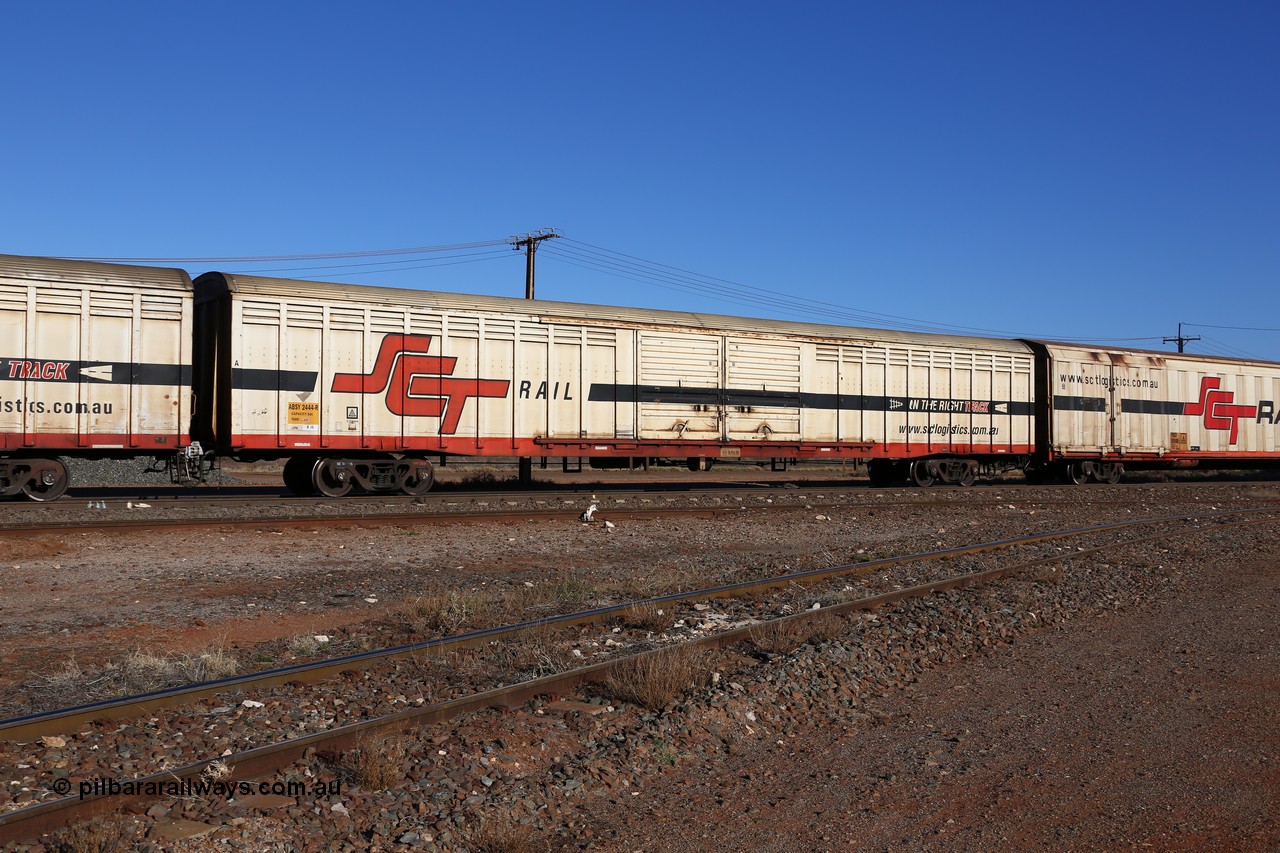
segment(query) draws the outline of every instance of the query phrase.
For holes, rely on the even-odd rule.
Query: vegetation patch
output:
[[[401,782],[406,777],[405,764],[415,742],[407,735],[398,734],[389,736],[368,735],[359,739],[354,748],[346,756],[351,771],[361,786],[374,791],[385,790]]]
[[[630,702],[655,710],[661,709],[703,683],[706,677],[706,665],[701,655],[694,649],[682,645],[621,661],[611,670],[604,687],[610,695],[621,701]]]

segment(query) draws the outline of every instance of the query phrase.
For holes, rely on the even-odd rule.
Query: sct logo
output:
[[[1262,418],[1259,414],[1257,406],[1246,406],[1233,403],[1234,392],[1218,390],[1221,384],[1221,379],[1217,377],[1204,377],[1201,382],[1199,400],[1195,403],[1184,404],[1183,414],[1193,416],[1202,416],[1204,429],[1230,430],[1229,444],[1237,444],[1238,426],[1240,418]]]
[[[469,379],[452,377],[457,358],[427,355],[432,336],[388,334],[383,339],[372,370],[369,374],[335,374],[331,391],[374,395],[386,390],[386,406],[393,414],[412,417],[441,417],[440,434],[455,434],[468,398],[505,398],[511,383],[507,380]]]

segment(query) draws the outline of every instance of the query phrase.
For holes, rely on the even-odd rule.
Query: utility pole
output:
[[[562,236],[554,229],[543,229],[536,233],[530,233],[521,238],[511,238],[514,250],[526,249],[526,277],[525,298],[531,300],[535,299],[535,255],[538,245],[545,240]],[[520,456],[518,463],[518,482],[522,485],[532,485],[532,457]]]
[[[511,241],[514,249],[518,251],[522,248],[526,250],[526,284],[525,299],[534,299],[535,254],[539,243],[545,240],[562,237],[556,229],[544,229],[536,233],[530,233],[521,238],[512,238]]]
[[[1196,341],[1201,340],[1201,336],[1184,336],[1182,333],[1183,322],[1179,322],[1178,327],[1178,333],[1176,337],[1167,337],[1163,338],[1164,343],[1177,342],[1179,353],[1183,353],[1184,349],[1185,343],[1189,341]]]

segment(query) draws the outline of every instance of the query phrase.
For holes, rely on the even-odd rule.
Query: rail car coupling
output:
[[[177,485],[203,484],[207,481],[208,475],[216,468],[216,457],[211,453],[207,453],[197,440],[173,454],[162,458],[157,457],[156,462],[163,462],[163,469],[168,475],[171,482]],[[161,470],[158,466],[147,469],[151,471]]]

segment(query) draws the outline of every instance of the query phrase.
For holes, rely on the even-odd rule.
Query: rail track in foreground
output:
[[[769,623],[779,625],[828,615],[880,608],[901,601],[990,581],[1037,566],[1086,557],[1114,548],[1211,530],[1224,525],[1280,521],[1271,507],[1145,519],[1088,527],[815,570],[699,590],[437,639],[424,643],[305,664],[234,678],[24,717],[0,723],[0,739],[18,741],[73,730],[93,721],[141,715],[228,691],[290,683],[313,683],[399,656],[418,654],[427,649],[463,648],[486,644],[555,626],[581,625],[606,620],[631,607],[748,595],[776,587],[821,580],[908,564],[995,551],[1098,533],[1130,530],[1154,525],[1183,523],[1183,528],[1138,538],[1126,538],[1084,550],[1074,550],[999,567],[964,574],[782,617]],[[537,696],[563,693],[585,682],[603,680],[615,668],[646,655],[664,653],[665,648],[615,658],[541,678],[487,690],[225,756],[213,757],[133,780],[142,786],[198,777],[217,760],[231,767],[231,781],[259,778],[289,766],[311,748],[333,753],[348,748],[359,739],[451,719],[461,714],[490,707],[515,708]],[[109,796],[88,796],[49,801],[0,815],[0,843],[33,837],[111,809]],[[686,643],[693,647],[724,647],[748,638],[760,622],[731,628]]]
[[[715,516],[764,509],[915,509],[961,505],[978,509],[1016,502],[1046,507],[1077,504],[1082,486],[1018,486],[1016,494],[992,494],[971,490],[851,490],[846,483],[832,488],[781,488],[750,483],[724,488],[616,490],[564,489],[553,491],[514,491],[433,493],[428,500],[371,496],[324,499],[283,496],[276,492],[263,495],[244,494],[244,488],[225,495],[173,495],[141,501],[137,498],[90,501],[91,510],[77,504],[32,505],[24,502],[0,506],[0,536],[24,537],[69,531],[100,532],[232,527],[285,527],[302,529],[338,523],[373,527],[402,524],[440,525],[458,523],[574,520],[592,504],[598,505],[599,517],[637,519],[685,515]],[[1136,506],[1156,500],[1142,486],[1090,487],[1090,504],[1097,506]],[[1240,498],[1256,504],[1259,497],[1252,495]]]

